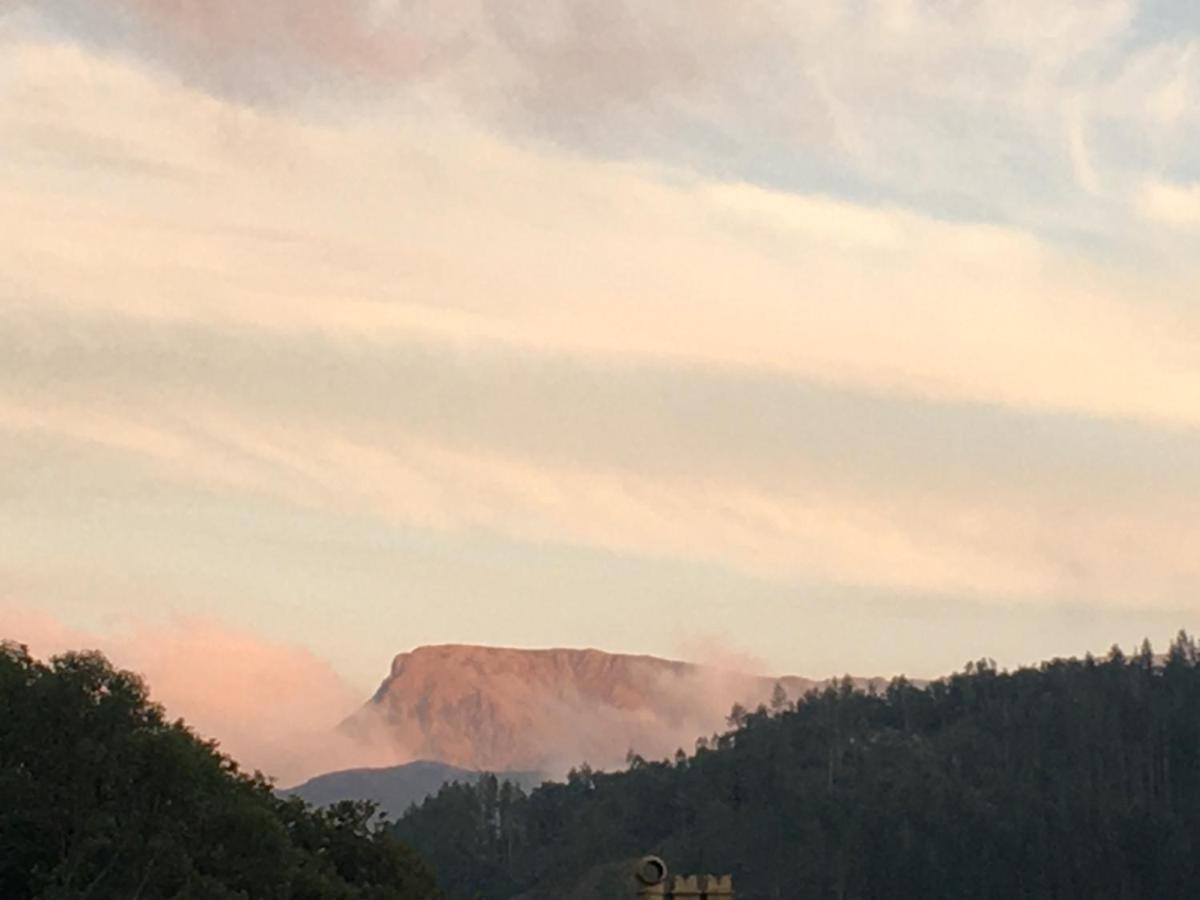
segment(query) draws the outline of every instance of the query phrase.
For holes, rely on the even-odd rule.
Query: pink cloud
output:
[[[447,34],[441,28],[455,19],[444,11],[431,9],[424,15],[404,16],[382,13],[382,5],[364,0],[314,0],[304,3],[270,0],[249,4],[235,0],[120,0],[120,4],[147,32],[144,37],[154,46],[154,53],[188,68],[203,81],[215,77],[245,88],[272,93],[284,86],[280,80],[298,82],[335,74],[384,81],[402,81],[435,68],[439,59],[454,51],[457,29],[450,27]],[[426,27],[413,27],[413,17]],[[427,28],[430,22],[440,23],[439,27]]]
[[[132,625],[109,635],[92,634],[73,628],[42,612],[0,605],[0,637],[26,644],[34,655],[44,658],[70,649],[99,649],[117,665],[137,672],[147,679],[153,699],[163,705],[171,717],[183,717],[201,736],[213,738],[246,769],[260,769],[286,786],[321,772],[361,765],[382,765],[403,762],[391,748],[365,746],[336,732],[336,725],[364,699],[329,664],[306,649],[206,621],[188,621],[167,625]]]
[[[618,115],[678,95],[691,98],[685,105],[704,104],[707,90],[730,81],[767,48],[783,53],[789,47],[769,8],[754,0],[752,15],[731,15],[726,11],[673,2],[648,7],[619,0],[552,1],[542,4],[435,3],[428,0],[310,0],[301,4],[288,0],[115,0],[130,26],[122,36],[122,48],[171,67],[202,87],[231,95],[279,98],[307,92],[330,80],[352,79],[388,90],[411,82],[445,79],[452,99],[486,118],[514,116],[523,122],[563,116],[581,126],[602,111]]]

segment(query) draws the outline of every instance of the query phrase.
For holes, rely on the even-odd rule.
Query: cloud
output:
[[[1163,223],[1175,228],[1190,229],[1200,225],[1200,183],[1185,185],[1173,184],[1152,179],[1143,185],[1137,200],[1139,210],[1144,217],[1152,221]]]
[[[532,542],[549,540],[730,566],[746,573],[938,591],[979,591],[1032,599],[1083,593],[1166,604],[1196,567],[1153,519],[1186,536],[1191,493],[1160,505],[1158,488],[1141,490],[1141,505],[1088,500],[1080,514],[1049,488],[1024,490],[1022,472],[982,473],[960,492],[935,483],[915,460],[878,460],[875,481],[829,480],[807,460],[822,421],[791,431],[773,458],[727,441],[722,452],[744,458],[707,468],[689,463],[711,439],[707,409],[673,441],[679,464],[650,466],[616,439],[632,421],[617,414],[593,426],[603,452],[584,441],[546,453],[554,420],[495,399],[489,428],[455,433],[446,412],[429,433],[415,426],[443,396],[415,400],[428,378],[457,379],[452,406],[468,418],[494,377],[512,377],[489,359],[525,359],[532,385],[550,368],[589,376],[554,400],[562,422],[590,421],[587,406],[604,371],[700,373],[710,386],[762,377],[920,409],[999,408],[1017,416],[1094,418],[1160,432],[1200,426],[1200,370],[1192,350],[1200,319],[1166,281],[1080,257],[1019,228],[940,219],[906,210],[707,178],[679,169],[581,159],[572,154],[514,145],[472,128],[436,121],[319,123],[246,107],[161,80],[145,69],[74,46],[30,42],[10,48],[2,120],[23,166],[0,175],[14,229],[0,249],[11,367],[0,390],[0,415],[7,428],[145,458],[170,481],[460,534],[477,528]],[[372,354],[381,361],[364,384],[351,375],[317,408],[324,371]],[[418,346],[444,362],[410,373],[386,361],[396,348]],[[524,416],[525,447],[506,444],[505,416]],[[174,175],[110,164],[172,160]],[[909,422],[855,440],[899,441]],[[348,416],[365,388],[374,405],[371,416]],[[1146,443],[1137,479],[1158,451]],[[781,440],[762,430],[745,437],[761,443]],[[1078,495],[1099,482],[1071,481]],[[71,376],[88,359],[92,375]]]
[[[195,184],[139,180],[131,193],[113,193],[110,177],[81,182],[69,201],[57,187],[58,165],[6,182],[10,213],[25,222],[0,251],[10,273],[7,296],[163,320],[220,322],[270,331],[337,331],[357,340],[400,334],[602,357],[765,368],[865,389],[1188,425],[1198,422],[1196,366],[1187,348],[1198,323],[1165,284],[1081,259],[1016,228],[944,221],[906,211],[699,178],[676,171],[588,161],[514,147],[473,131],[443,130],[434,156],[428,150],[432,126],[366,124],[332,129],[250,112],[163,86],[127,68],[66,50],[29,47],[12,57],[23,69],[9,114],[13,134],[27,133],[49,118],[62,133],[54,152],[73,155],[72,130],[147,150],[136,156],[195,161]],[[68,73],[85,67],[105,100],[76,91],[67,110],[34,102],[43,92],[62,97]],[[146,109],[172,109],[168,122],[142,114]]]
[[[1125,57],[1116,75],[1099,89],[1097,112],[1112,119],[1134,121],[1147,130],[1153,150],[1161,156],[1173,155],[1171,141],[1179,132],[1193,128],[1200,116],[1200,35],[1184,27],[1168,39],[1139,46]]]
[[[100,649],[117,666],[135,671],[148,681],[152,699],[164,705],[169,716],[184,718],[202,737],[214,739],[247,770],[260,769],[285,786],[319,773],[352,766],[400,762],[393,749],[354,742],[334,730],[363,700],[328,664],[307,650],[202,620],[153,625],[129,621],[106,634],[92,633],[69,627],[56,617],[8,602],[0,606],[0,632],[4,638],[27,644],[33,654],[44,658],[67,650]]]
[[[673,465],[669,447],[647,447],[645,462],[624,461],[609,451],[586,460],[527,448],[496,446],[496,433],[418,435],[401,420],[356,419],[305,424],[277,414],[269,420],[205,405],[177,408],[175,422],[152,420],[149,410],[130,422],[117,413],[79,407],[54,413],[0,406],[0,425],[11,431],[115,449],[152,465],[157,477],[195,488],[209,487],[341,516],[367,516],[445,534],[494,533],[530,543],[553,542],[725,566],[757,578],[785,580],[806,578],[889,589],[1003,597],[1033,603],[1087,595],[1093,602],[1161,607],[1179,603],[1179,585],[1200,579],[1193,553],[1197,473],[1184,466],[1170,485],[1148,481],[1146,469],[1165,452],[1187,453],[1190,442],[1142,444],[1145,457],[1132,465],[1115,458],[1084,477],[1028,454],[1009,474],[968,470],[983,463],[969,448],[926,470],[883,454],[874,480],[866,471],[848,477],[799,446],[782,456],[748,459],[748,467],[684,459]],[[1099,482],[1124,478],[1129,486],[1104,498],[1093,495]],[[713,407],[704,430],[685,430],[671,440],[682,443],[720,422]],[[618,434],[636,422],[619,416],[609,421]],[[926,453],[937,454],[937,435],[929,435]],[[599,422],[586,426],[600,435],[606,427]],[[841,453],[863,456],[851,443]]]
[[[87,3],[53,0],[0,24],[0,129],[5,135],[5,239],[0,244],[0,422],[11,454],[46,465],[7,468],[8,528],[21,533],[21,513],[66,504],[61,474],[101,496],[111,475],[143,502],[162,488],[287,516],[298,509],[385,530],[398,523],[442,537],[498,536],[522,547],[596,547],[620,559],[676,559],[779,582],[809,578],[895,591],[960,592],[1050,605],[1081,596],[1163,610],[1194,593],[1200,318],[1188,290],[1199,274],[1189,243],[1198,55],[1190,37],[1138,41],[1135,4],[1051,2],[1026,15],[1001,2],[868,4],[854,16],[843,3],[757,4],[737,14],[691,4],[432,5],[373,3]]]
[[[1200,78],[1187,39],[1138,43],[1139,5],[1131,0],[1051,0],[1027,16],[996,0],[944,4],[877,0],[854,7],[838,2],[789,3],[749,0],[736,11],[673,0],[649,6],[620,0],[555,0],[545,3],[315,1],[301,6],[279,0],[257,3],[121,0],[98,14],[79,0],[54,0],[40,10],[75,39],[148,60],[219,96],[269,100],[308,114],[372,98],[427,116],[464,116],[481,129],[522,141],[541,138],[601,158],[669,161],[709,172],[749,171],[806,188],[833,180],[864,195],[998,220],[1045,224],[1046,217],[1068,218],[1076,231],[1096,226],[1071,187],[1071,171],[1080,171],[1079,130],[1061,127],[1082,106],[1103,127],[1088,163],[1099,181],[1126,181],[1119,131],[1136,123],[1157,145],[1139,164],[1176,155],[1163,141],[1184,124]]]
[[[77,0],[56,0],[39,6],[40,14],[69,33],[106,49],[146,59],[216,93],[253,101],[289,100],[306,91],[329,86],[330,81],[402,83],[418,76],[429,78],[437,68],[457,55],[456,45],[464,39],[463,27],[451,11],[436,15],[433,5],[411,10],[368,0],[318,0],[300,5],[270,0],[249,7],[232,1],[196,2],[192,0],[119,0],[100,9]]]

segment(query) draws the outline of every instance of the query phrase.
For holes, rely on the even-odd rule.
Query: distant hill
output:
[[[277,791],[284,796],[296,796],[315,806],[326,806],[345,800],[372,800],[391,818],[399,817],[412,805],[434,794],[444,785],[451,782],[475,783],[483,773],[432,761],[423,760],[395,766],[380,768],[357,768],[319,775],[299,785]],[[518,784],[527,789],[534,787],[542,781],[542,776],[535,772],[500,772],[498,777]]]
[[[792,701],[823,682],[797,677],[774,678],[647,656],[615,654],[589,649],[528,650],[466,645],[424,646],[395,657],[390,672],[370,701],[342,725],[343,730],[366,741],[390,744],[399,759],[431,759],[468,770],[562,772],[585,761],[597,769],[623,764],[629,750],[650,759],[693,748],[697,738],[723,730],[734,703],[751,708],[770,701],[777,688]]]

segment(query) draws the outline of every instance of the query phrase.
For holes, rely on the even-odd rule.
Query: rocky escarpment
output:
[[[470,769],[559,772],[585,761],[597,768],[621,764],[630,750],[647,758],[661,758],[681,747],[691,749],[698,737],[724,729],[726,717],[734,703],[752,706],[769,701],[778,683],[793,700],[818,683],[805,678],[769,678],[658,658],[573,649],[528,650],[460,645],[425,646],[396,656],[389,674],[370,701],[342,725],[345,731],[367,741],[383,741],[393,746],[396,760],[429,759]]]

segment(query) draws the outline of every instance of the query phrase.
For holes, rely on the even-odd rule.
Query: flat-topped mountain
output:
[[[585,761],[597,768],[621,764],[630,750],[647,758],[661,758],[681,747],[691,750],[697,738],[722,730],[734,703],[750,707],[769,702],[778,684],[792,700],[820,682],[798,677],[771,678],[654,657],[606,653],[590,649],[531,650],[461,645],[423,646],[394,658],[390,673],[368,703],[341,726],[351,735],[392,744],[398,759],[429,759],[473,770],[531,770],[554,773]]]

